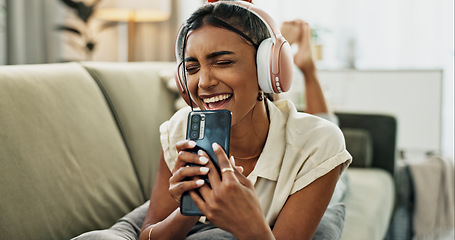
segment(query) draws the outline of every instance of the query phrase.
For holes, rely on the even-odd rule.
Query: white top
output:
[[[345,170],[351,162],[352,158],[346,149],[343,133],[335,124],[313,115],[297,112],[294,105],[286,100],[271,102],[267,100],[270,117],[270,125],[266,143],[254,169],[247,177],[253,183],[265,217],[269,225],[273,226],[281,210],[289,196],[308,185],[318,178],[324,175],[339,165]],[[175,145],[178,141],[184,140],[186,135],[187,116],[191,109],[187,107],[178,111],[170,120],[163,123],[160,128],[162,148],[164,152],[164,158],[170,170],[174,167],[177,157],[177,151]]]

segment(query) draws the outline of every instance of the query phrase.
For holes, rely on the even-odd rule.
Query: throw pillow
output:
[[[345,205],[342,203],[336,203],[338,204],[329,205],[321,220],[319,225],[313,238],[313,240],[338,240],[341,238],[342,232],[344,226],[345,214]]]

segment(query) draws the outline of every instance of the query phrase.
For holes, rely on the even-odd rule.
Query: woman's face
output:
[[[187,82],[189,91],[194,101],[199,108],[208,110],[217,109],[229,109],[232,113],[232,125],[244,118],[256,106],[259,87],[258,88],[255,58],[256,50],[237,34],[228,30],[208,25],[206,25],[188,34],[185,56],[185,66],[187,74]]]

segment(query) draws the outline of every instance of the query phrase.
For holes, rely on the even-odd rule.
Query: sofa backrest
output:
[[[82,64],[88,71],[99,85],[107,101],[119,128],[129,153],[140,184],[145,199],[149,199],[158,166],[161,147],[160,148],[159,127],[162,123],[170,118],[175,113],[174,102],[178,96],[169,91],[165,83],[166,81],[161,79],[163,71],[165,73],[175,68],[175,63],[171,62],[153,62],[119,63],[86,62]]]
[[[393,176],[395,175],[396,162],[397,148],[396,150],[397,128],[397,122],[395,116],[384,114],[372,114],[350,113],[340,113],[336,113],[339,120],[339,125],[342,130],[351,130],[356,129],[361,130],[369,136],[367,138],[364,135],[362,139],[369,141],[372,145],[370,150],[366,150],[367,154],[363,154],[366,155],[371,154],[371,163],[368,163],[368,167],[379,168],[386,170]],[[347,147],[354,145],[347,143]],[[355,150],[348,148],[348,151]],[[349,141],[347,137],[345,141]],[[353,163],[357,160],[353,159]]]
[[[159,137],[157,127],[163,119],[167,119],[173,110],[173,105],[167,107],[165,99],[172,98],[161,91],[161,82],[156,73],[161,66],[157,66],[153,63],[143,65],[139,64],[130,70],[120,64],[113,67],[106,65],[70,63],[58,64],[7,66],[0,66],[0,234],[2,239],[68,239],[88,230],[107,228],[122,216],[148,199],[153,181],[155,167],[150,165],[159,157]]]

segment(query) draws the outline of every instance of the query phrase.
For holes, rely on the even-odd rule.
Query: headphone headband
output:
[[[269,34],[273,41],[276,41],[276,39],[282,37],[281,33],[278,26],[271,16],[263,10],[257,7],[251,3],[246,1],[217,1],[213,2],[209,2],[205,4],[217,5],[221,3],[230,4],[234,4],[239,6],[247,10],[252,13],[262,21],[268,30]],[[183,57],[183,45],[185,38],[188,34],[185,33],[185,24],[182,24],[178,32],[175,47],[175,55],[177,63],[183,61],[182,55]]]

